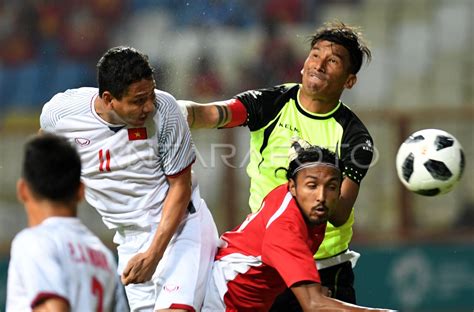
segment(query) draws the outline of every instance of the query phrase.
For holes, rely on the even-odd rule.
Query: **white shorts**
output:
[[[130,284],[125,287],[131,311],[151,311],[173,307],[193,307],[195,311],[200,311],[215,254],[217,250],[218,234],[216,226],[206,204],[199,194],[199,190],[197,187],[193,192],[192,199],[196,212],[188,213],[186,219],[181,222],[176,233],[172,238],[153,276],[151,281],[139,284]],[[122,274],[123,270],[131,257],[138,253],[146,251],[149,246],[156,231],[157,225],[142,228],[136,227],[118,231],[114,237],[114,242],[118,244],[118,273]]]
[[[214,262],[210,278],[207,287],[204,303],[201,312],[211,312],[224,311],[228,310],[224,302],[224,297],[228,291],[227,283],[235,279],[240,274],[244,274],[249,271],[253,267],[258,267],[262,265],[262,262],[260,258],[245,255],[237,253],[232,253],[234,254],[227,255],[221,259]]]
[[[208,312],[225,311],[226,309],[224,302],[224,296],[227,291],[227,284],[228,280],[224,275],[225,270],[234,276],[231,279],[235,278],[236,273],[230,267],[227,271],[225,269],[226,263],[221,261],[214,261],[213,268],[207,286],[206,293],[203,305],[201,312]],[[225,265],[223,270],[222,265]]]

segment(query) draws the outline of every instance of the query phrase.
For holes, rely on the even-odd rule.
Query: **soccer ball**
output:
[[[396,167],[399,179],[409,190],[418,194],[426,196],[434,196],[446,193],[452,190],[461,177],[465,166],[465,160],[462,147],[456,138],[450,134],[442,130],[436,129],[425,129],[412,133],[399,148],[396,159]]]

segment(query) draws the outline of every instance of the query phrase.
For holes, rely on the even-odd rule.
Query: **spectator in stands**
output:
[[[278,24],[271,22],[265,25],[265,37],[261,46],[260,57],[258,67],[262,80],[260,85],[271,85],[283,82],[297,81],[300,78],[299,73],[301,65],[299,59],[297,59],[292,45],[287,38],[288,37],[281,34]],[[278,67],[274,65],[278,63]]]
[[[193,98],[204,100],[209,100],[217,96],[221,95],[223,89],[222,80],[219,76],[219,72],[211,65],[215,63],[211,62],[211,57],[208,53],[203,53],[198,59],[195,71],[195,75],[193,75],[192,80],[190,84],[191,88],[191,93]]]
[[[301,22],[303,14],[303,9],[304,7],[301,0],[266,0],[263,5],[262,12],[262,16],[263,20],[269,22],[288,23],[293,24]]]
[[[5,105],[5,103],[15,103],[16,107],[21,108],[26,104],[31,104],[30,95],[35,93],[39,76],[38,66],[35,62],[37,55],[37,33],[34,27],[37,19],[35,12],[28,3],[20,2],[3,2],[0,6],[0,22],[1,26],[0,33],[0,97],[1,105]]]

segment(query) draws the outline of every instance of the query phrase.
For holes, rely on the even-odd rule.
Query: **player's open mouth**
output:
[[[319,217],[324,216],[328,213],[328,209],[326,207],[322,206],[318,206],[314,208],[313,209],[313,213],[317,215]]]
[[[311,79],[326,80],[326,76],[323,74],[316,72],[310,72],[309,76],[310,76]]]

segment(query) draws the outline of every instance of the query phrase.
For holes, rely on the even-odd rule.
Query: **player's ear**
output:
[[[101,97],[104,103],[107,108],[111,108],[112,101],[114,98],[112,94],[108,91],[104,91]]]
[[[288,186],[289,190],[293,197],[296,197],[296,183],[294,179],[292,177],[289,181],[289,185]]]
[[[77,202],[79,202],[83,200],[85,196],[85,186],[83,182],[81,181],[78,189],[77,196]]]
[[[24,179],[22,178],[20,178],[17,182],[16,186],[17,192],[17,197],[18,201],[24,204],[27,200],[28,202],[29,192],[28,187]]]
[[[346,89],[350,89],[356,84],[357,80],[357,76],[354,74],[349,74],[348,78],[347,78],[345,83],[344,86]]]

